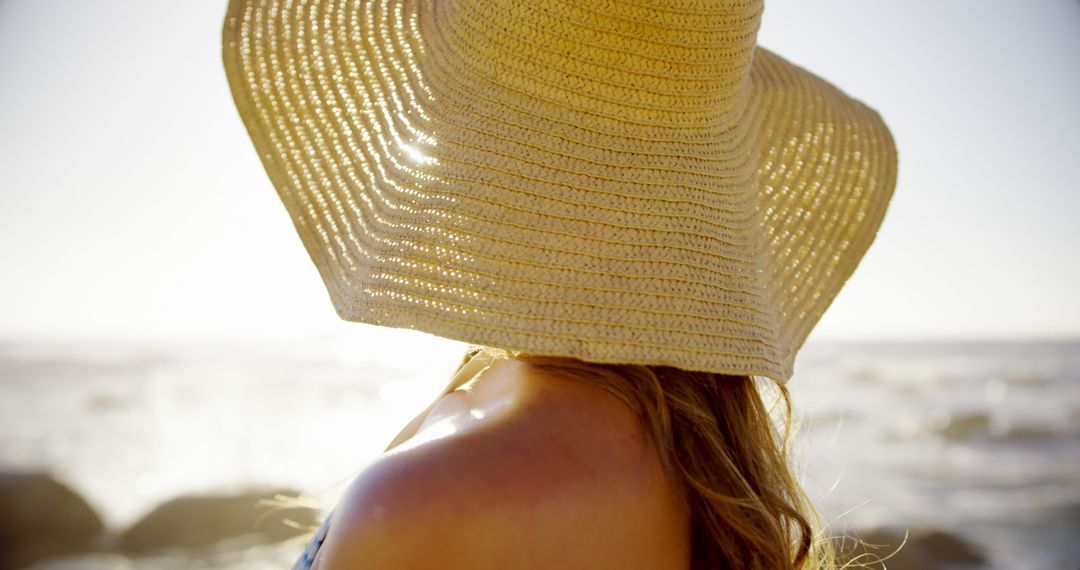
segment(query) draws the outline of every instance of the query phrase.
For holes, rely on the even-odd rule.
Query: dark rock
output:
[[[113,395],[100,393],[88,396],[85,402],[86,407],[91,411],[101,413],[112,412],[128,406],[130,402],[120,397]]]
[[[1005,442],[1013,442],[1022,443],[1036,441],[1051,440],[1063,436],[1062,432],[1048,426],[1030,425],[1009,425],[1000,427],[992,426],[991,434],[995,440]]]
[[[977,568],[989,562],[981,549],[961,536],[940,529],[926,528],[910,529],[906,544],[904,538],[905,531],[901,528],[884,527],[858,533],[837,542],[838,563],[842,564],[851,561],[873,568],[886,567],[890,570],[941,570],[970,567]],[[888,558],[882,562],[877,561]]]
[[[1050,386],[1054,383],[1054,377],[1035,374],[1009,376],[1005,378],[1008,384],[1013,385],[1035,388],[1042,388]]]
[[[290,490],[254,491],[236,495],[187,496],[175,499],[161,505],[130,527],[119,537],[118,546],[127,552],[142,553],[180,548],[189,549],[206,547],[227,539],[253,534],[260,542],[268,543],[281,541],[307,533],[319,524],[318,510],[295,503],[298,493]]]
[[[864,367],[860,369],[852,372],[848,375],[851,380],[861,384],[875,384],[880,382],[881,378],[877,369],[870,367]]]
[[[991,418],[989,414],[982,412],[968,412],[955,414],[941,413],[932,415],[928,421],[930,429],[947,440],[960,441],[981,437],[986,437],[989,433]]]
[[[155,560],[140,560],[136,561],[115,553],[107,552],[96,552],[92,553],[58,558],[52,558],[34,565],[26,570],[173,570],[188,569],[192,567],[190,563],[186,565],[180,566],[183,561],[179,560],[172,564],[157,564]]]
[[[24,567],[42,559],[90,551],[94,549],[104,529],[104,524],[98,515],[82,497],[47,473],[0,473],[0,569],[15,569]]]

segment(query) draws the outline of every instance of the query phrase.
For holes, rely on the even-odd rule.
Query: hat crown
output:
[[[436,0],[434,20],[443,33],[437,36],[462,64],[496,84],[507,85],[531,97],[554,88],[594,98],[597,105],[609,110],[619,106],[645,123],[671,124],[670,116],[641,110],[658,109],[680,112],[683,119],[714,127],[737,114],[747,84],[763,6],[761,0],[724,1],[662,0],[651,2],[612,1],[595,3],[560,0]]]

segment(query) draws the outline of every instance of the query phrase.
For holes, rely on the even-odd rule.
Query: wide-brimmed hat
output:
[[[223,58],[233,97],[263,163],[342,319],[418,330],[466,342],[598,362],[668,365],[692,370],[765,376],[784,382],[792,377],[795,355],[873,241],[893,192],[898,168],[895,144],[879,113],[824,80],[755,43],[763,8],[761,0],[231,0],[223,32]]]

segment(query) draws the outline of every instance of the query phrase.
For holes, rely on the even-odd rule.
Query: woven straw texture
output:
[[[893,138],[877,112],[818,77],[756,44],[762,1],[642,0],[231,0],[223,31],[223,59],[232,94],[262,162],[343,320],[410,328],[458,340],[591,361],[667,365],[694,370],[790,379],[799,348],[856,267],[877,233],[896,183],[897,159]]]

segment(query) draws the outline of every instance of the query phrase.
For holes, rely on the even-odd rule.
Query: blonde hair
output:
[[[788,453],[793,420],[790,396],[784,384],[773,382],[783,404],[782,433],[764,402],[753,377],[690,371],[666,366],[588,363],[577,359],[532,355],[485,346],[470,346],[461,367],[474,358],[489,359],[516,358],[533,366],[594,385],[616,396],[635,412],[656,446],[667,474],[684,487],[692,512],[692,569],[805,570],[833,567],[835,555],[832,541],[815,536],[818,518],[815,508],[789,467]]]

